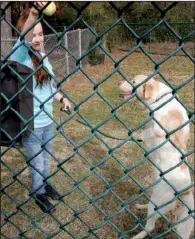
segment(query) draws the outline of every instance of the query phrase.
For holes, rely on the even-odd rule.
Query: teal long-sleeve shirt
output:
[[[55,93],[57,93],[57,89],[56,89],[52,86],[53,80],[52,76],[50,81],[48,81],[48,83],[43,85],[42,88],[38,85],[34,75],[33,78],[33,91],[34,117],[34,128],[40,128],[48,125],[52,123],[53,121],[53,97],[50,97]],[[17,46],[18,48],[11,56],[11,60],[16,61],[34,70],[33,63],[31,58],[29,54],[29,50],[26,46],[28,45],[30,48],[31,44],[31,43],[25,40],[21,41],[19,38],[13,48],[14,50]],[[53,72],[52,67],[48,60],[48,58],[45,58],[43,62],[44,65],[47,69],[50,74],[55,77]],[[44,103],[43,107],[40,107],[42,103]]]

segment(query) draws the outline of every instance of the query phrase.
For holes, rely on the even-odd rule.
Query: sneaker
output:
[[[50,202],[48,199],[46,194],[38,194],[40,195],[36,195],[36,199],[35,201],[36,203],[44,213],[52,213],[57,209],[55,209],[53,204],[51,203]]]
[[[51,186],[50,185],[46,185],[45,187],[46,195],[52,199],[55,200],[60,200],[62,196]]]

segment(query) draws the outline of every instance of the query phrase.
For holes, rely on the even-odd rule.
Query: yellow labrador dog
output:
[[[156,147],[161,143],[161,146],[151,153],[149,155],[150,159],[157,165],[161,172],[154,166],[156,181],[161,177],[161,181],[154,186],[150,201],[148,204],[144,205],[136,204],[137,209],[142,209],[147,208],[149,216],[153,214],[147,221],[144,231],[133,237],[133,239],[140,239],[146,237],[155,227],[156,220],[162,215],[159,214],[166,214],[170,211],[174,211],[178,222],[174,227],[180,238],[188,239],[190,236],[193,229],[194,223],[190,210],[194,210],[194,198],[191,190],[184,190],[191,185],[191,179],[188,166],[184,163],[181,164],[172,170],[172,168],[181,163],[182,154],[175,148],[177,147],[186,154],[187,146],[187,142],[189,138],[189,124],[185,125],[185,122],[188,121],[188,116],[184,107],[174,98],[161,107],[160,106],[172,97],[172,89],[163,83],[157,81],[153,78],[151,78],[136,89],[137,94],[150,108],[152,110],[156,109],[154,112],[153,119],[147,123],[146,129],[140,135],[148,151]],[[120,90],[123,92],[119,95],[123,98],[129,97],[132,93],[132,87],[126,80],[119,83]],[[148,78],[144,75],[137,75],[131,82],[136,86]],[[174,200],[178,194],[180,199],[185,203],[179,208],[177,205],[178,201]],[[166,131],[171,133],[170,140],[164,144],[162,144],[166,139]],[[160,123],[164,129],[160,128]],[[183,125],[184,127],[176,129]]]

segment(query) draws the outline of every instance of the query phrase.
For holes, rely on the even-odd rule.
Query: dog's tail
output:
[[[179,236],[184,239],[189,239],[194,227],[194,214],[188,212],[190,208],[191,209],[192,212],[194,209],[194,197],[191,191],[190,191],[186,194],[184,194],[179,197],[182,199],[182,200],[189,208],[189,209],[184,205],[183,203],[182,207],[177,210],[176,209],[176,213],[178,220],[178,222],[181,221],[189,216],[190,217],[186,220],[180,223],[176,226],[176,230]]]

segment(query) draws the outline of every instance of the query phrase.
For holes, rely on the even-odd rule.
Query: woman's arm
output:
[[[67,110],[69,108],[70,111],[71,109],[71,105],[68,99],[64,97],[63,96],[61,93],[57,93],[54,97],[54,98],[64,104],[64,110]]]
[[[59,93],[55,93],[57,89],[56,90],[56,86],[55,88],[53,84],[54,83],[55,75],[53,71],[52,65],[50,63],[48,59],[48,57],[46,57],[44,61],[45,65],[46,64],[48,72],[54,77],[50,78],[52,79],[51,82],[51,88],[52,92],[54,95],[54,99],[59,101],[64,104],[64,110],[67,110],[68,106],[71,111],[71,105],[68,99],[63,96],[63,94]],[[45,56],[45,54],[42,54],[42,56]]]
[[[23,61],[30,57],[28,53],[29,52],[29,48],[27,47],[31,47],[31,43],[33,36],[33,28],[25,35],[25,39],[21,41],[21,39],[19,38],[13,48],[13,53],[12,51],[11,60],[20,62],[21,63],[25,62]],[[29,15],[26,21],[22,30],[22,33],[26,31],[34,23],[35,23],[38,18],[39,13],[38,12],[33,6],[30,11]],[[34,2],[34,4],[38,9],[42,9],[44,5],[48,2],[41,3],[43,2]],[[17,49],[18,50],[14,50],[16,47]]]
[[[59,101],[64,104],[64,110],[68,110],[68,107],[70,111],[71,109],[71,105],[68,99],[63,96],[63,94],[62,94],[58,92],[59,93],[57,93],[54,95],[54,99]],[[52,92],[54,93],[56,92],[56,88],[54,87],[52,83],[51,84]],[[52,73],[54,76],[53,70]]]
[[[33,6],[30,11],[29,16],[26,21],[23,28],[22,33],[23,33],[31,27],[36,21],[38,19],[39,13]],[[30,41],[32,40],[33,36],[33,27],[25,36],[25,40]],[[47,3],[48,2],[34,2],[34,4],[38,9],[42,9]]]

